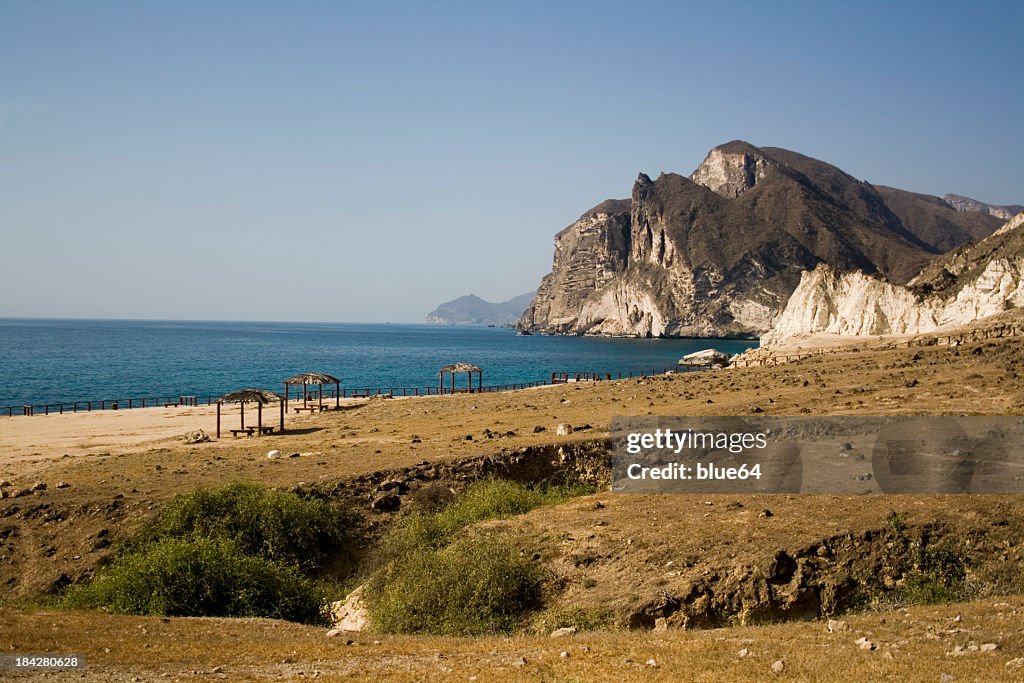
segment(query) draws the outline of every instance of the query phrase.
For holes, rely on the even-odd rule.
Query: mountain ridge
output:
[[[938,255],[976,235],[989,235],[1001,222],[995,216],[961,213],[950,207],[941,212],[916,195],[893,188],[880,190],[832,165],[776,146],[759,148],[739,139],[713,148],[690,177],[666,172],[653,179],[640,172],[628,200],[608,200],[583,213],[577,221],[556,234],[552,271],[542,279],[536,295],[517,324],[520,330],[542,333],[641,336],[756,337],[770,328],[800,281],[801,274],[827,262],[844,272],[862,271],[904,284]]]
[[[441,304],[426,316],[426,322],[433,324],[485,324],[499,326],[507,326],[515,323],[534,296],[534,292],[528,292],[503,302],[489,302],[471,293]]]

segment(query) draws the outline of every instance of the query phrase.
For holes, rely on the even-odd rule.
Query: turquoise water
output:
[[[553,371],[616,373],[664,371],[687,353],[710,347],[735,353],[755,345],[749,341],[674,339],[616,339],[585,337],[517,336],[511,329],[470,326],[370,324],[0,319],[0,406],[183,395],[216,396],[246,386],[282,391],[281,379],[302,372],[324,372],[342,379],[343,388],[436,386],[439,367],[462,360],[483,367],[483,385],[522,383],[549,379]]]

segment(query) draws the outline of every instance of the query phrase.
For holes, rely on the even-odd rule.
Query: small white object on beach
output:
[[[279,450],[272,450],[267,453],[267,458],[270,459],[274,459],[279,458],[281,454]]]

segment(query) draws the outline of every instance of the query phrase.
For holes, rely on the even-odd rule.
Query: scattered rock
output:
[[[293,452],[287,457],[292,458],[296,458],[300,457],[301,454],[298,452]]]
[[[47,489],[47,484],[42,481],[37,482],[31,487],[31,491],[35,492],[36,491],[43,491]]]
[[[651,658],[646,661],[646,665],[649,667],[655,668],[657,667],[657,663],[655,659]]]
[[[774,516],[774,514],[770,509],[764,509],[758,514],[758,518],[770,518]]]
[[[278,450],[272,450],[267,453],[267,458],[270,459],[276,459],[280,457],[282,453]]]
[[[194,431],[184,434],[183,439],[186,444],[196,444],[211,441],[211,438],[203,429]]]
[[[4,480],[0,481],[0,488],[8,487],[12,486],[12,482],[8,480]]]
[[[401,501],[399,496],[395,494],[384,494],[374,499],[371,504],[371,509],[380,512],[390,512],[397,511],[401,505]]]
[[[546,431],[546,427],[539,425],[538,425],[533,428],[533,433],[540,433]]]
[[[1004,666],[1007,668],[1012,669],[1024,668],[1024,657],[1017,657],[1006,662]]]
[[[56,486],[56,488],[61,489],[69,488],[70,484],[69,483],[65,481],[60,481]]]
[[[985,643],[980,646],[980,652],[992,652],[998,650],[998,645],[995,643]]]
[[[511,665],[513,667],[519,668],[527,665],[527,661],[525,657],[519,657],[512,662]]]
[[[571,636],[577,633],[577,628],[574,626],[570,626],[557,629],[551,633],[551,638],[558,638]]]
[[[571,434],[573,431],[573,426],[567,423],[562,423],[557,426],[556,431],[557,436],[563,436]]]
[[[862,650],[866,650],[870,651],[876,649],[876,644],[865,637],[862,637],[853,642]]]
[[[748,648],[743,648],[738,651],[737,655],[740,659],[748,657],[750,654],[750,652]]]
[[[753,413],[763,413],[764,411],[760,406],[756,405],[752,405],[750,408],[750,412]]]
[[[847,621],[828,619],[827,630],[830,633],[843,632],[847,632],[851,629]]]
[[[400,480],[387,480],[378,485],[378,491],[384,492],[385,491],[392,491],[398,494],[409,493],[409,487],[407,483]]]
[[[954,680],[954,677],[950,674],[946,673],[942,673],[940,677],[940,683],[948,683]]]
[[[561,659],[562,658],[567,658],[570,656],[568,652],[566,651],[561,651],[559,655]]]
[[[777,674],[782,673],[785,669],[785,662],[782,658],[774,662],[771,666],[772,671]]]

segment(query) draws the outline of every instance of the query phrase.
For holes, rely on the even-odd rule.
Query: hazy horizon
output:
[[[1014,162],[1024,151],[1019,122],[1024,98],[1016,84],[1024,49],[1012,36],[1024,22],[1021,3],[777,4],[592,3],[481,5],[472,3],[347,5],[332,3],[111,3],[10,3],[0,6],[0,317],[208,321],[420,323],[435,306],[471,292],[496,303],[534,289],[550,268],[554,235],[591,207],[608,198],[626,198],[638,172],[690,174],[712,147],[734,139],[785,148],[834,164],[861,180],[933,195],[956,193],[994,204],[1024,204],[1024,188]]]

